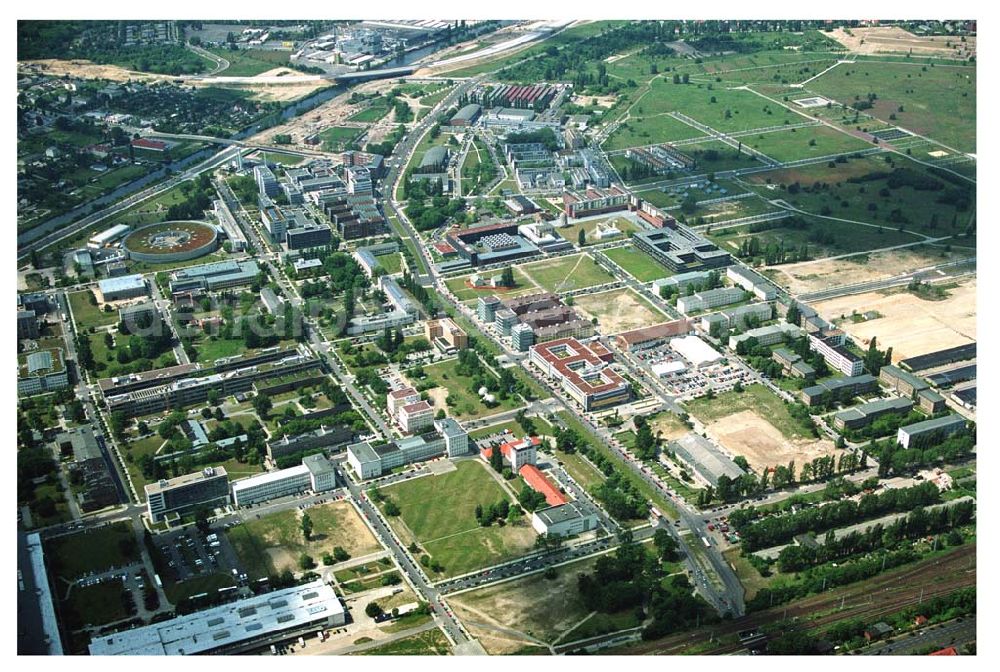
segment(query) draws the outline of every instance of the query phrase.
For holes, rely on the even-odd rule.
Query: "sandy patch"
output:
[[[120,81],[141,80],[152,81],[174,79],[174,77],[166,75],[133,71],[114,65],[100,65],[87,60],[74,60],[40,59],[38,60],[18,61],[18,71],[59,76],[67,75],[73,77],[88,79],[104,79],[112,81]]]
[[[617,101],[617,96],[589,96],[573,95],[571,98],[571,103],[583,106],[588,106],[592,103],[595,103],[598,107],[607,108],[611,108]]]
[[[830,260],[819,260],[768,267],[767,274],[793,294],[801,294],[863,282],[882,280],[901,275],[951,260],[969,256],[968,251],[943,252],[943,248],[906,248]]]
[[[437,409],[447,409],[446,399],[448,395],[448,390],[442,387],[436,387],[428,390],[427,391],[430,403]]]
[[[661,432],[663,439],[670,441],[675,440],[685,435],[690,431],[683,423],[679,417],[669,412],[664,412],[651,421],[650,425],[654,435]]]
[[[887,293],[876,292],[842,297],[817,303],[813,306],[825,319],[835,319],[843,315],[850,315],[855,309],[860,313],[873,310],[881,314],[882,318],[856,324],[846,321],[841,326],[862,348],[875,336],[881,348],[892,346],[894,361],[976,341],[976,280],[969,280],[948,291],[949,298],[939,301],[927,301],[907,292]]]
[[[791,461],[795,461],[796,468],[819,457],[837,453],[832,440],[789,440],[774,426],[755,412],[747,410],[724,417],[707,425],[706,429],[709,436],[717,441],[733,456],[741,455],[745,457],[753,470],[759,474],[763,469],[780,465],[786,465]]]
[[[668,316],[653,308],[630,289],[576,296],[573,306],[589,318],[598,318],[598,330],[603,334],[608,335],[640,328],[663,322]]]
[[[897,26],[852,28],[849,35],[845,29],[840,28],[825,34],[839,42],[852,52],[863,54],[896,53],[907,53],[911,52],[915,55],[935,55],[956,58],[965,58],[976,53],[976,36],[967,36],[964,43],[957,37],[936,35],[932,36],[917,36]]]

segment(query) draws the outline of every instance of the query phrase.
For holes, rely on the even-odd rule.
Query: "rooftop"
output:
[[[227,470],[221,466],[216,467],[208,467],[200,471],[176,477],[168,480],[164,479],[154,483],[147,484],[144,489],[147,495],[158,493],[169,489],[219,477],[228,478]]]
[[[142,275],[137,274],[105,279],[98,282],[101,293],[104,294],[143,288],[146,286]]]

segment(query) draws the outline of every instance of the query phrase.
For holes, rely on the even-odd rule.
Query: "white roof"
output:
[[[309,468],[305,465],[301,464],[296,466],[280,470],[272,471],[232,482],[231,486],[234,493],[251,488],[274,482],[303,476],[309,474]]]
[[[90,655],[190,655],[210,651],[271,633],[297,628],[324,616],[343,614],[344,609],[332,588],[324,583],[321,578],[309,583],[238,601],[151,625],[95,638],[89,646]]]
[[[687,366],[682,361],[672,361],[670,362],[660,362],[652,365],[651,368],[652,372],[659,377],[670,373],[674,373],[686,370]]]
[[[711,363],[720,360],[723,356],[700,338],[693,335],[689,335],[680,338],[676,338],[670,341],[671,348],[677,352],[694,366],[700,366],[707,363]]]

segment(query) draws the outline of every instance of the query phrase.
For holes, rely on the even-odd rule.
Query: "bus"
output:
[[[703,536],[702,535],[702,540],[706,548],[711,548],[711,544],[707,537]]]

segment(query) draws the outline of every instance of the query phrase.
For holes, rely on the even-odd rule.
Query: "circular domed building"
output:
[[[215,227],[207,223],[194,221],[170,221],[141,227],[128,235],[123,242],[123,247],[130,259],[155,263],[179,262],[197,258],[209,254],[218,248],[218,233]]]

